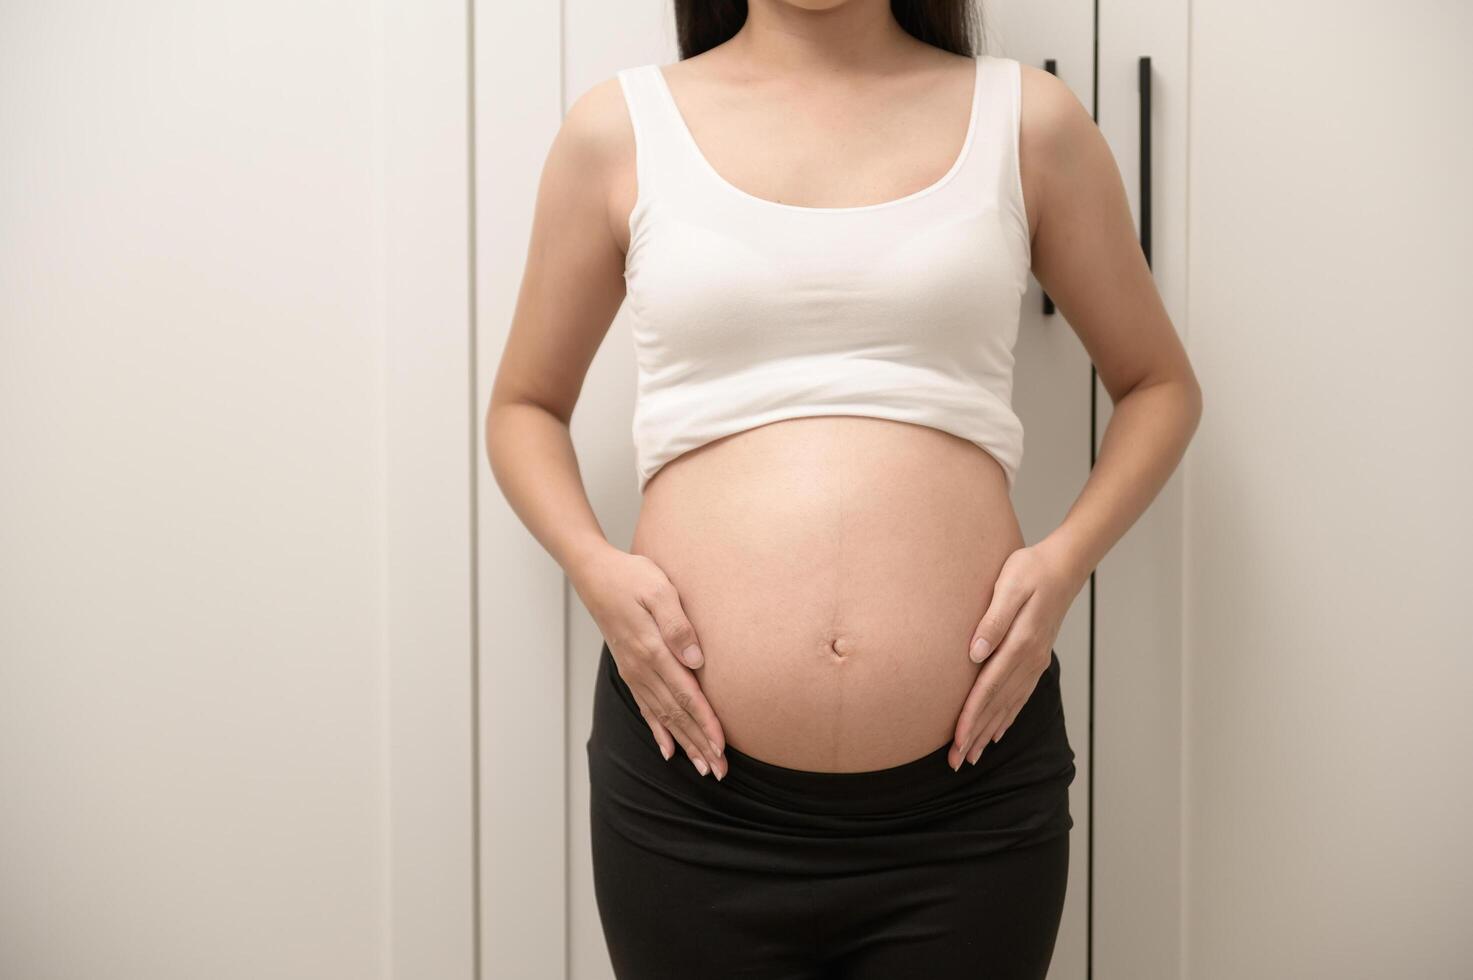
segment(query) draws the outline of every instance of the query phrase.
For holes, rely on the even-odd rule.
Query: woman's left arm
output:
[[[1201,389],[1181,341],[1165,309],[1137,238],[1124,185],[1107,141],[1070,88],[1052,74],[1024,64],[1019,152],[1032,238],[1032,272],[1079,337],[1114,405],[1094,466],[1062,523],[1041,541],[1013,552],[1002,566],[987,610],[973,633],[969,656],[983,666],[961,710],[948,761],[956,769],[965,760],[975,764],[987,745],[1000,739],[1029,697],[1045,669],[1066,612],[1096,565],[1144,512],[1179,464],[1203,411]]]

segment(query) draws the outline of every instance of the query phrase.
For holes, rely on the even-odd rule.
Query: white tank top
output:
[[[625,276],[638,372],[633,428],[640,493],[665,463],[713,440],[779,420],[811,416],[868,416],[931,427],[969,440],[999,461],[1010,491],[1023,454],[1022,425],[1011,407],[1014,343],[1032,261],[1017,155],[1021,73],[1017,60],[979,54],[968,130],[958,158],[938,181],[903,197],[871,205],[831,208],[800,207],[756,197],[725,181],[703,156],[656,63],[617,72],[635,131],[637,198],[630,216]]]

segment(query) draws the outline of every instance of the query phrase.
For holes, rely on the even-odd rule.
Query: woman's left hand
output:
[[[987,745],[1000,740],[1034,690],[1040,676],[1050,665],[1053,645],[1069,607],[1088,575],[1082,575],[1046,541],[1011,552],[1000,570],[987,611],[975,629],[970,642],[970,659],[983,664],[960,712],[948,760],[954,770],[965,760],[975,765]]]

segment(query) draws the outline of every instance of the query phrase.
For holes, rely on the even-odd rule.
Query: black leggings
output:
[[[986,748],[978,764],[954,772],[946,762],[950,742],[920,758],[888,769],[860,772],[808,772],[773,765],[726,746],[729,770],[722,782],[697,773],[680,750],[666,763],[605,643],[601,650],[588,751],[594,891],[611,963],[620,980],[759,978],[763,980],[891,980],[912,977],[934,980],[1043,980],[1052,956],[1067,883],[1070,817],[1067,792],[1076,770],[1064,726],[1057,655],[1002,740]]]

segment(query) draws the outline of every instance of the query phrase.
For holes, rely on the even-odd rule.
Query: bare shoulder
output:
[[[549,199],[549,211],[566,223],[576,214],[583,216],[575,220],[598,220],[608,232],[608,240],[621,251],[626,247],[624,225],[618,217],[626,199],[632,207],[635,145],[633,126],[617,74],[608,76],[594,84],[577,97],[565,112],[547,155],[541,193]]]
[[[1033,232],[1047,209],[1050,189],[1079,176],[1081,169],[1096,169],[1112,161],[1105,141],[1090,113],[1067,83],[1051,72],[1020,62],[1021,88],[1019,151],[1023,183]]]
[[[1082,342],[1114,402],[1148,378],[1191,377],[1184,352],[1141,249],[1128,195],[1110,144],[1089,112],[1064,81],[1043,70],[1024,69],[1020,142],[1026,194],[1030,182],[1038,196],[1030,213],[1033,235],[1030,267],[1035,277]]]
[[[1092,117],[1069,86],[1061,79],[1052,73],[1026,63],[1020,63],[1022,127],[1026,135],[1036,138],[1057,139],[1079,126],[1081,121],[1093,124]]]
[[[632,124],[618,77],[611,75],[593,85],[576,98],[563,117],[557,138],[566,154],[577,159],[582,165],[602,168],[617,164],[626,152],[632,150],[633,140]]]

